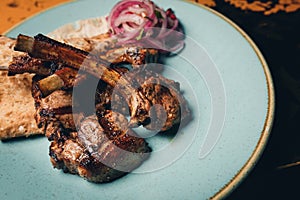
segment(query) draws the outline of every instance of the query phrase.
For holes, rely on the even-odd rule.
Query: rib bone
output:
[[[114,88],[117,87],[117,89],[126,100],[130,108],[130,126],[135,127],[141,125],[145,125],[149,124],[150,115],[149,113],[153,103],[158,102],[160,97],[157,95],[150,101],[141,89],[133,87],[132,80],[127,79],[114,69],[109,67],[112,64],[94,55],[65,44],[53,40],[41,34],[39,34],[33,38],[25,35],[19,35],[16,42],[15,50],[26,52],[33,57],[54,62],[61,63],[79,70],[81,69],[98,78],[105,82]],[[180,104],[176,102],[174,110],[178,110],[180,115]],[[177,98],[171,95],[170,95],[170,98]],[[171,128],[169,127],[165,127],[164,129]]]

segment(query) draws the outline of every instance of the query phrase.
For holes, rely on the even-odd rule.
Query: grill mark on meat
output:
[[[34,39],[37,41],[43,42],[41,43],[36,43],[33,45],[35,45],[39,46],[39,44],[46,45],[55,46],[62,50],[62,52],[60,53],[65,53],[67,54],[69,52],[64,52],[63,50],[64,49],[59,47],[67,47],[67,49],[68,49],[75,52],[79,55],[79,60],[83,60],[80,58],[83,54],[84,55],[83,57],[84,59],[86,55],[87,57],[89,53],[85,51],[81,50],[70,45],[61,43],[54,40],[41,34],[39,34],[34,37]],[[48,54],[49,57],[45,59],[54,60],[52,59],[58,56],[56,55],[55,54],[53,58],[51,55],[51,54]],[[33,54],[38,54],[37,52],[33,52]],[[16,44],[15,48],[18,49],[18,47]],[[37,49],[40,47],[36,47]]]
[[[41,109],[39,112],[40,115],[44,117],[52,116],[57,115],[72,114],[72,106],[68,106],[66,107],[53,108],[47,109]]]
[[[70,97],[69,93],[65,91],[56,91],[45,98],[35,93],[39,93],[38,88],[35,84],[38,82],[40,77],[36,77],[33,86],[35,90],[32,96],[37,96],[38,110],[44,107],[50,110],[42,109],[45,129],[45,134],[51,142],[49,150],[50,160],[54,167],[73,174],[78,174],[89,181],[98,182],[107,182],[112,181],[124,175],[139,166],[143,161],[149,157],[148,153],[151,151],[147,144],[142,138],[138,138],[134,132],[128,129],[128,124],[125,117],[115,117],[107,112],[105,115],[107,119],[110,119],[110,128],[115,132],[105,132],[99,123],[95,115],[82,121],[79,132],[76,132],[76,128],[72,114],[66,115],[57,115],[63,113],[57,113],[55,109],[59,110],[61,107],[57,108],[57,101],[62,105],[68,105]],[[72,121],[70,126],[65,124]],[[61,98],[65,99],[65,102],[60,101]],[[91,129],[91,125],[97,128]],[[120,123],[114,122],[119,121]]]
[[[143,161],[149,157],[149,153],[151,150],[143,139],[130,136],[134,134],[134,133],[127,134],[127,131],[121,131],[119,135],[116,135],[113,140],[108,138],[106,133],[99,123],[96,116],[89,116],[81,122],[80,128],[76,139],[69,139],[60,142],[55,140],[51,143],[50,150],[51,161],[54,167],[72,173],[76,173],[90,181],[97,182],[109,182],[124,175],[140,165]],[[120,117],[119,119],[125,120],[125,118]]]
[[[113,64],[128,63],[134,67],[138,67],[141,65],[148,63],[156,63],[158,60],[160,55],[158,50],[128,45],[121,46],[117,44],[115,39],[111,38],[109,34],[103,34],[96,37],[88,38],[77,38],[63,39],[62,41],[65,43],[70,44],[75,47],[87,52],[90,52],[109,62]]]
[[[33,83],[32,95],[35,99],[37,112],[36,118],[51,143],[49,151],[50,158],[54,167],[70,173],[78,174],[90,181],[97,182],[108,182],[120,177],[131,171],[143,163],[149,156],[151,149],[143,138],[139,138],[135,132],[130,128],[133,122],[137,125],[142,125],[151,130],[156,130],[160,123],[161,118],[165,113],[166,121],[160,131],[164,131],[179,123],[183,112],[188,109],[182,109],[181,104],[184,100],[180,93],[179,84],[160,75],[141,68],[130,70],[123,68],[112,66],[105,60],[73,47],[59,43],[39,34],[33,39],[29,37],[20,35],[18,39],[16,50],[24,50],[32,56],[43,59],[47,62],[60,63],[60,68],[55,69],[54,74],[64,80],[64,85],[71,89],[74,85],[73,80],[84,61],[84,71],[101,79],[97,88],[96,103],[97,116],[95,115],[85,118],[86,113],[72,113],[72,90],[55,90],[46,97],[41,91],[40,82],[46,78],[42,76],[35,76]],[[124,104],[117,104],[117,110],[111,105],[114,100],[127,103],[131,109],[131,119],[137,120],[129,122],[121,113],[128,114]],[[123,57],[118,57],[122,62],[127,61]],[[72,69],[66,67],[72,65]],[[72,117],[76,114],[80,117]]]
[[[51,66],[51,63],[53,62],[48,62],[37,59],[32,58],[27,55],[23,55],[21,56],[13,57],[13,59],[10,64],[9,67],[9,71],[8,75],[11,76],[18,74],[26,73],[26,72],[31,73],[40,74],[38,75],[46,76],[50,75],[52,73],[52,69],[49,67],[45,67],[47,66]]]
[[[147,99],[143,97],[132,88],[130,83],[125,79],[116,71],[112,69],[107,67],[107,63],[101,59],[97,59],[92,55],[86,56],[83,52],[81,55],[80,51],[75,51],[67,45],[64,45],[58,42],[41,35],[35,37],[39,39],[34,39],[23,35],[19,35],[15,49],[25,51],[34,56],[44,59],[48,59],[50,58],[55,61],[59,61],[76,68],[80,69],[82,63],[85,62],[85,67],[82,68],[89,73],[101,79],[110,85],[114,87],[117,85],[119,86],[119,90],[125,98],[129,105],[129,101],[133,101],[132,105],[137,105],[140,107],[132,107],[131,112],[131,126],[135,126],[141,124],[150,117],[146,115],[136,115],[142,111],[147,113],[147,109],[142,106],[151,104],[147,100]],[[137,103],[140,101],[145,103]],[[43,50],[48,49],[45,51]]]
[[[58,70],[60,70],[66,68],[73,74],[78,71],[74,69],[75,71],[76,72],[72,72],[69,66],[64,65],[60,63],[57,63],[52,61],[48,61],[31,57],[28,55],[21,55],[19,56],[14,56],[9,64],[8,70],[8,74],[9,76],[13,76],[17,74],[29,73],[33,73],[37,75],[44,76],[48,76],[53,74]]]
[[[140,97],[144,97],[143,99],[139,99],[138,103],[142,104],[151,103],[143,106],[147,110],[139,109],[137,111],[137,115],[147,115],[148,113],[148,118],[143,122],[144,127],[150,130],[162,131],[166,131],[176,124],[180,123],[186,120],[190,117],[190,112],[186,101],[183,97],[180,92],[180,87],[179,83],[172,80],[168,79],[161,75],[157,73],[146,68],[139,68],[141,69],[131,71],[125,74],[125,78],[130,81],[140,94]],[[143,107],[138,105],[133,107]]]
[[[47,137],[52,135],[58,129],[50,127],[55,123],[55,126],[64,127],[62,128],[73,130],[77,130],[74,122],[73,115],[81,115],[72,112],[72,96],[71,91],[66,91],[58,90],[46,97],[43,97],[39,89],[38,84],[41,78],[40,76],[33,76],[32,92],[32,96],[34,97],[36,109],[36,113],[35,118],[37,123],[40,128],[44,127],[44,132]],[[51,124],[51,126],[48,125]]]
[[[39,34],[34,37],[33,50],[33,51],[29,53],[31,56],[36,57],[40,57],[43,59],[48,60],[55,61],[59,63],[64,63],[64,61],[67,65],[75,67],[76,69],[80,69],[80,65],[88,58],[94,61],[100,62],[102,64],[106,66],[110,66],[110,63],[102,59],[98,59],[93,55],[88,52],[81,50],[70,45],[64,44],[45,36],[41,34]],[[49,50],[50,51],[45,52],[39,51],[37,50],[45,48]],[[17,51],[18,49],[18,43],[17,41],[15,48]],[[52,51],[52,50],[56,50],[57,51]]]
[[[37,83],[44,97],[48,96],[48,95],[57,90],[64,89],[62,90],[67,90],[72,88],[73,87],[78,85],[82,82],[87,79],[87,75],[82,73],[79,74],[77,70],[67,67],[54,71],[56,72],[52,75],[47,77],[41,80]]]
[[[113,87],[107,84],[101,80],[99,80],[96,91],[95,98],[95,107],[96,111],[111,110],[115,111],[127,116],[130,114],[129,111],[128,104],[127,106],[126,99],[117,91],[115,91]],[[114,67],[114,69],[123,75],[127,73],[128,69],[124,67]]]
[[[108,68],[109,64],[103,60],[99,58],[98,59],[91,55],[86,56],[86,53],[84,53],[80,50],[74,50],[74,47],[70,48],[69,49],[69,45],[65,45],[39,34],[34,39],[27,36],[21,35],[18,36],[17,43],[15,47],[16,50],[24,51],[28,52],[31,56],[40,58],[45,59],[50,59],[55,61],[60,62],[78,69],[82,68],[81,64],[85,62],[83,69],[89,73],[101,79],[110,85],[114,87],[118,84],[120,86],[119,90],[125,97],[132,97],[132,101],[137,101],[143,97],[139,97],[134,88],[131,87],[130,83],[126,80],[116,71],[110,68]],[[131,115],[132,124],[136,124],[144,121],[146,117],[142,116],[136,116],[136,108],[131,111],[132,117]],[[128,102],[129,98],[125,98]],[[141,106],[143,104],[138,104]],[[141,109],[146,109],[142,108],[138,108]]]
[[[99,57],[105,60],[106,60],[112,64],[128,63],[132,65],[135,68],[137,68],[144,64],[149,63],[157,62],[159,58],[158,50],[139,47],[124,46],[122,47],[114,48],[109,50],[104,54],[106,55],[99,55]]]
[[[147,79],[149,84],[143,83],[142,87],[143,89],[137,91],[131,87],[129,83],[131,81],[135,85],[139,85],[144,82],[143,78],[134,78],[129,81],[122,77],[120,73],[113,69],[105,68],[108,72],[109,71],[114,73],[105,75],[109,75],[103,79],[111,81],[111,80],[115,79],[111,85],[113,86],[117,80],[122,83],[117,85],[120,86],[119,91],[129,94],[130,92],[134,92],[130,94],[131,99],[126,99],[131,106],[131,117],[136,119],[136,123],[133,119],[132,121],[138,125],[142,124],[151,129],[155,129],[149,125],[149,120],[151,113],[149,113],[151,106],[158,103],[164,107],[166,111],[170,111],[167,116],[169,120],[162,129],[162,132],[173,126],[174,123],[179,123],[180,119],[180,114],[179,101],[175,99],[180,95],[176,90],[179,86],[171,81],[166,79],[165,83],[169,83],[172,87],[164,90],[164,87],[160,87],[159,84],[154,85],[150,80],[160,82],[161,77],[154,75],[158,78],[155,79],[153,78]],[[149,95],[149,90],[158,90],[154,94],[158,95]],[[148,75],[146,73],[145,77],[151,77],[152,74]],[[112,75],[117,73],[117,78]],[[145,92],[149,96],[145,98]],[[164,99],[161,98],[162,94],[164,94]],[[159,119],[158,115],[155,119]],[[139,77],[144,77],[143,74]],[[166,102],[173,102],[171,103],[164,103]],[[174,92],[169,90],[175,90]],[[132,74],[136,75],[135,73]],[[60,46],[63,47],[63,45]]]

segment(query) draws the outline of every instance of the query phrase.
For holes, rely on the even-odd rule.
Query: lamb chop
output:
[[[85,117],[86,113],[74,113],[71,108],[77,105],[72,104],[72,90],[57,90],[45,97],[39,89],[39,84],[41,80],[46,79],[42,76],[36,75],[33,80],[32,94],[34,98],[37,111],[36,116],[37,123],[44,130],[47,137],[51,142],[49,155],[52,163],[55,168],[62,169],[66,172],[77,174],[92,182],[105,182],[112,181],[126,174],[142,164],[144,160],[148,158],[151,150],[144,139],[138,137],[132,130],[128,128],[127,120],[122,114],[106,111],[101,122],[106,126],[102,127],[95,115]],[[109,93],[109,88],[106,89],[103,84],[98,90],[104,93]],[[124,69],[116,69],[120,72],[126,70]]]
[[[126,80],[130,81],[133,87],[138,89],[136,90],[142,93],[152,104],[149,110],[150,119],[148,123],[143,126],[149,130],[160,131],[168,130],[168,128],[187,120],[190,115],[187,103],[180,93],[180,88],[179,83],[169,79],[153,71],[141,67],[137,70],[132,70],[129,72],[122,68],[115,68],[115,70],[123,70],[121,73]],[[125,115],[129,115],[130,111],[129,111],[124,98],[119,92],[118,88],[113,88],[102,81],[99,81],[100,86],[97,87],[96,106],[97,111],[104,107],[107,109],[119,112]],[[179,103],[180,107],[176,107]]]
[[[70,69],[70,67],[64,64],[34,58],[28,55],[19,53],[18,56],[14,56],[8,68],[9,76],[13,76],[17,74],[32,73],[47,77],[40,82],[40,89],[45,96],[58,89],[65,88],[70,88],[79,83],[86,78],[86,75],[80,75],[76,77],[78,69]],[[63,41],[74,45],[82,50],[91,51],[101,58],[114,65],[124,64],[126,63],[131,64],[132,67],[136,68],[141,65],[151,62],[157,62],[159,58],[159,54],[157,50],[145,48],[128,46],[119,46],[110,38],[105,37],[105,33],[104,36],[93,38],[78,38],[66,39]]]
[[[59,169],[63,169],[65,172],[76,173],[90,181],[95,182],[108,182],[126,174],[139,166],[143,161],[149,157],[150,149],[142,138],[135,137],[136,134],[131,130],[123,130],[114,124],[118,123],[122,124],[126,123],[126,118],[118,115],[115,118],[112,113],[108,113],[105,115],[108,127],[103,128],[99,123],[96,116],[91,116],[84,119],[81,123],[78,132],[71,134],[74,137],[68,137],[64,140],[55,140],[51,143],[50,152],[51,161],[54,166]],[[107,128],[109,128],[115,133],[107,132]]]
[[[53,166],[66,172],[77,174],[92,182],[106,182],[111,181],[131,171],[143,163],[149,156],[150,148],[144,139],[139,137],[130,127],[142,124],[147,128],[153,130],[167,130],[180,122],[182,114],[189,114],[184,98],[180,95],[179,84],[143,67],[135,68],[131,70],[123,67],[117,67],[97,56],[52,40],[39,34],[34,38],[19,35],[15,49],[29,53],[30,59],[19,60],[15,59],[10,68],[16,73],[26,72],[26,68],[37,74],[33,79],[33,85],[32,94],[35,100],[36,112],[36,120],[40,128],[44,130],[46,136],[51,143],[50,148],[50,155]],[[83,103],[73,101],[74,97],[72,91],[77,82],[78,74],[85,78],[80,80],[84,82],[93,76],[100,79],[97,89],[95,107],[96,115],[91,112],[76,113],[73,108]],[[124,101],[128,104],[131,120],[128,124],[125,115],[129,113]],[[79,73],[83,63],[83,74]],[[60,87],[51,87],[53,83]],[[113,102],[122,102],[116,104]]]
[[[29,53],[33,57],[39,58],[65,64],[78,70],[81,69],[105,82],[109,85],[118,90],[125,99],[130,109],[130,126],[135,127],[141,125],[147,126],[150,122],[151,118],[150,110],[155,104],[159,103],[163,108],[168,108],[169,105],[167,101],[158,100],[162,97],[155,95],[149,99],[145,93],[148,89],[142,89],[144,87],[136,88],[135,89],[130,80],[127,79],[115,70],[108,67],[111,63],[86,52],[56,41],[39,34],[33,38],[19,34],[15,48],[17,50]],[[161,130],[163,131],[167,130],[180,121],[180,111],[181,107],[179,99],[183,99],[174,89],[173,87],[164,87],[164,93],[165,99],[172,100],[172,108],[170,108],[171,113],[166,116],[168,123],[165,123]],[[156,87],[159,84],[147,83],[144,88]]]
[[[52,163],[55,168],[62,169],[66,172],[77,174],[92,182],[107,182],[112,181],[126,174],[142,164],[143,161],[148,158],[151,150],[144,139],[138,137],[132,130],[128,128],[127,120],[122,114],[105,111],[101,124],[106,124],[103,128],[95,115],[85,117],[85,113],[72,113],[71,105],[72,105],[71,91],[57,90],[46,97],[42,97],[41,93],[38,88],[38,83],[42,77],[34,76],[33,87],[32,93],[36,103],[38,125],[44,129],[46,135],[51,142],[49,155]]]
[[[72,91],[57,90],[52,93],[46,97],[43,97],[42,92],[40,91],[38,83],[42,78],[41,76],[35,75],[32,82],[32,95],[34,99],[35,103],[36,112],[35,117],[38,127],[42,129],[49,140],[54,137],[58,138],[60,137],[56,137],[56,133],[57,129],[61,128],[61,127],[70,131],[76,131],[76,126],[73,117],[77,114],[72,112]]]
[[[125,63],[129,63],[135,68],[146,63],[156,63],[159,59],[161,55],[157,49],[149,48],[145,48],[140,46],[134,45],[120,45],[116,43],[116,39],[112,38],[109,33],[103,34],[89,38],[75,38],[63,39],[62,42],[68,44],[84,51],[89,52],[100,57],[100,58],[109,62],[113,64]]]

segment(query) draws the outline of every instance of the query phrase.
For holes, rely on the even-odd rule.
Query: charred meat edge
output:
[[[122,76],[115,70],[108,67],[110,63],[87,52],[78,49],[69,45],[64,44],[51,39],[41,34],[39,34],[33,38],[28,36],[22,35],[18,36],[15,50],[19,51],[26,52],[33,57],[65,64],[78,70],[81,69],[102,80],[113,87],[117,86],[119,91],[125,98],[130,108],[130,126],[135,127],[141,125],[147,125],[150,119],[149,112],[152,105],[151,103],[143,93],[132,87],[131,83]],[[178,103],[179,108],[174,108],[180,110],[180,106]],[[156,98],[160,98],[158,95]]]

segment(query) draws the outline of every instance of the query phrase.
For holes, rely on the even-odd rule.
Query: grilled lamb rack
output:
[[[130,80],[127,79],[114,69],[108,67],[112,64],[87,52],[80,50],[68,45],[58,42],[40,34],[33,38],[23,35],[19,35],[16,43],[15,50],[26,52],[33,57],[64,64],[72,67],[78,70],[82,68],[86,72],[102,80],[119,91],[128,103],[130,110],[130,126],[133,127],[141,125],[148,125],[151,121],[151,115],[150,110],[152,106],[158,103],[164,108],[168,108],[170,105],[166,101],[162,101],[160,95],[154,95],[149,99],[146,94],[148,88],[152,87],[151,92],[158,84],[149,82],[143,86],[136,89],[132,84]],[[161,130],[163,131],[167,130],[180,120],[181,115],[180,108],[181,107],[178,92],[174,91],[174,88],[164,86],[163,89],[165,98],[172,101],[171,113],[167,115],[167,119],[172,119],[167,123],[165,123]],[[180,99],[184,99],[181,96]]]
[[[98,56],[102,59],[107,61],[113,64],[126,63],[130,64],[134,67],[138,67],[147,63],[157,63],[160,57],[160,53],[157,49],[145,48],[136,46],[128,45],[121,46],[117,44],[115,39],[110,37],[110,34],[103,34],[90,38],[77,38],[63,39],[62,42],[70,45],[87,52],[91,52],[93,54]]]
[[[35,75],[33,83],[33,88],[32,93],[36,103],[37,115],[36,117],[38,125],[43,128],[47,137],[51,142],[49,156],[54,167],[70,173],[77,174],[91,182],[107,182],[112,181],[126,174],[142,164],[144,160],[148,158],[151,150],[144,139],[138,137],[132,130],[128,128],[127,119],[121,114],[110,111],[104,111],[101,123],[105,126],[101,126],[95,114],[85,118],[86,113],[74,113],[72,110],[72,95],[70,91],[57,90],[44,98],[38,88],[38,83],[42,77]]]
[[[14,56],[8,67],[8,74],[9,76],[13,76],[17,74],[30,73],[39,74],[37,75],[46,76],[51,75],[58,67],[57,65],[52,62],[46,61],[41,61],[43,60],[33,58],[27,55],[22,55],[18,56]]]
[[[126,62],[136,66],[148,61],[147,54],[151,51],[138,49],[120,48],[95,55],[55,41],[42,35],[38,35],[33,38],[26,36],[20,35],[15,46],[16,50],[28,53],[14,59],[9,68],[11,75],[28,72],[37,74],[33,79],[32,92],[36,108],[36,120],[39,127],[43,129],[48,139],[51,143],[49,153],[53,166],[66,172],[77,174],[92,182],[109,182],[128,173],[143,163],[149,156],[151,149],[143,138],[139,138],[137,134],[130,128],[133,126],[144,125],[147,129],[164,131],[169,129],[180,122],[189,112],[184,99],[180,93],[179,84],[141,66],[130,69],[118,66],[114,64]],[[85,96],[85,98],[93,98],[95,104],[91,111],[76,113],[73,108],[84,103],[72,93],[73,87],[90,79],[91,77],[99,81],[96,92],[96,96]],[[132,116],[129,123],[126,118],[126,114]],[[140,58],[135,60],[132,58]]]
[[[66,65],[49,61],[33,58],[26,54],[22,55],[14,56],[8,68],[9,74],[7,75],[12,76],[16,74],[31,73],[43,76],[50,76],[40,82],[40,89],[45,96],[49,94],[57,89],[66,88],[70,88],[77,84],[81,81],[85,79],[86,75],[79,75],[81,76],[76,78],[77,70],[72,70]],[[117,65],[121,63],[126,63],[131,64],[134,68],[139,66],[151,62],[157,62],[159,55],[158,51],[154,49],[147,49],[138,47],[122,46],[117,46],[114,41],[103,34],[103,36],[94,38],[78,38],[66,39],[63,41],[70,44],[74,44],[76,47],[86,51],[91,51],[101,58],[107,61],[113,65]],[[69,68],[66,70],[62,68]],[[55,71],[61,69],[57,72]]]
[[[56,129],[58,129],[54,127],[62,127],[69,130],[76,131],[76,127],[73,116],[77,114],[72,112],[72,108],[73,104],[72,99],[72,92],[70,91],[57,90],[52,93],[45,98],[39,88],[38,82],[43,78],[37,75],[33,77],[32,86],[32,95],[34,99],[35,103],[36,113],[35,117],[38,127],[44,130],[45,135],[49,138],[53,138],[56,133],[52,126]]]
[[[95,182],[108,182],[120,177],[138,167],[144,160],[148,158],[151,150],[143,139],[136,137],[134,132],[131,130],[122,130],[117,126],[111,124],[126,124],[126,118],[116,114],[117,116],[110,112],[105,114],[108,128],[114,131],[114,135],[110,132],[106,132],[104,128],[99,123],[96,116],[91,116],[86,118],[81,122],[80,127],[77,133],[72,133],[73,137],[68,137],[64,140],[55,140],[51,143],[50,150],[51,163],[58,169],[62,169],[66,172],[78,174],[90,181]]]
[[[54,91],[62,88],[66,89],[75,86],[80,82],[85,79],[86,79],[86,75],[82,74],[78,75],[78,70],[74,69],[62,64],[44,60],[33,58],[28,55],[22,55],[18,56],[14,56],[8,67],[8,76],[13,76],[17,74],[29,73],[33,73],[40,76],[47,77],[41,80],[39,84],[39,88],[44,96],[48,95]]]

